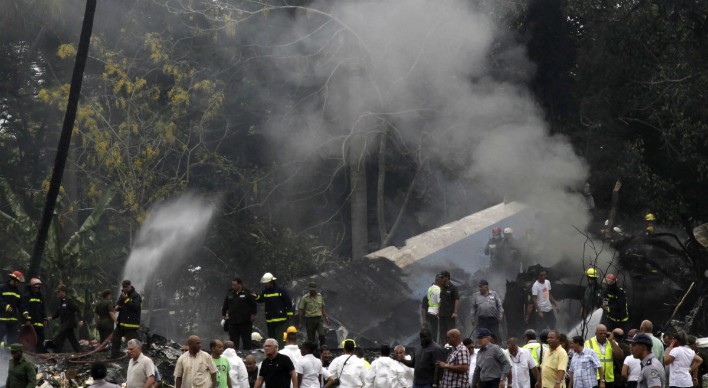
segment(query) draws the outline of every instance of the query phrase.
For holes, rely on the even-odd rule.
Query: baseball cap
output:
[[[652,340],[647,334],[643,333],[638,333],[631,339],[626,340],[631,343],[635,343],[648,345],[649,347],[653,346],[653,342]]]
[[[126,287],[131,286],[131,281],[129,280],[123,280],[122,283],[122,287]]]
[[[10,351],[22,351],[23,349],[23,345],[19,343],[14,343],[10,345]]]
[[[316,289],[317,287],[316,283],[315,282],[311,282],[308,284],[308,288],[311,289]]]
[[[442,275],[444,277],[450,278],[450,275],[449,271],[441,271],[440,275]]]
[[[477,330],[477,339],[480,339],[485,337],[489,337],[491,336],[491,332],[487,329],[485,328],[481,328]]]
[[[479,286],[488,285],[489,285],[488,281],[484,279],[481,279],[479,282]]]

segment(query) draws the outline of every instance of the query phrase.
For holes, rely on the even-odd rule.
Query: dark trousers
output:
[[[479,317],[477,321],[477,330],[484,328],[488,329],[491,333],[495,335],[497,339],[501,341],[499,330],[499,321],[497,317]]]
[[[119,324],[113,332],[113,336],[111,342],[111,353],[110,358],[117,358],[121,356],[121,347],[122,337],[125,337],[126,342],[132,339],[138,339],[137,329],[129,328],[124,327]]]
[[[81,350],[75,333],[75,328],[70,326],[61,326],[56,334],[55,334],[53,342],[55,347],[55,351],[60,353],[64,351],[63,350],[65,340],[68,340],[74,352],[78,353]]]
[[[536,313],[535,315],[536,323],[538,331],[536,332],[541,333],[545,329],[556,329],[556,319],[554,311],[552,310],[547,312],[543,312],[543,319]]]
[[[626,384],[627,388],[637,388],[638,386],[638,381],[627,381]]]
[[[97,330],[99,334],[99,343],[102,344],[114,330],[114,326],[113,322],[107,323],[109,322],[99,322],[96,327]]]
[[[479,384],[479,388],[497,388],[499,387],[500,379],[493,379],[495,380],[484,381],[480,381]]]
[[[267,323],[267,329],[268,337],[274,339],[278,342],[280,350],[284,347],[285,343],[283,339],[283,335],[286,330],[288,325],[288,321],[286,320],[277,322]]]
[[[443,317],[445,316],[439,316],[439,341],[441,341],[437,343],[445,343],[447,334],[448,331],[455,328],[456,320],[451,316]]]
[[[35,348],[35,352],[38,353],[46,353],[46,350],[44,345],[45,339],[45,331],[43,326],[33,326],[36,335],[37,341]]]
[[[307,335],[308,342],[317,343],[318,340],[320,346],[324,345],[325,341],[325,333],[323,324],[323,320],[322,316],[317,316],[315,317],[305,317],[305,323]]]
[[[615,386],[615,382],[605,382],[605,388],[614,388]],[[600,380],[597,380],[598,384],[597,386],[599,387],[600,385]]]
[[[439,326],[439,319],[437,315],[426,313],[426,321],[428,324],[433,335],[433,339],[436,343],[440,343],[439,339],[437,338],[438,334]]]
[[[18,342],[18,332],[19,326],[17,321],[0,321],[0,341],[2,341],[4,336],[6,339],[5,344],[8,349],[9,345]]]
[[[234,343],[236,349],[251,350],[252,348],[251,336],[253,327],[251,320],[239,323],[229,321],[228,331],[230,340]],[[242,347],[239,349],[239,340],[241,340]]]

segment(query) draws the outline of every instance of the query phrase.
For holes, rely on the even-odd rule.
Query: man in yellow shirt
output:
[[[557,331],[553,330],[549,332],[547,341],[549,346],[549,350],[548,354],[544,356],[541,368],[541,379],[536,384],[536,388],[561,388],[565,387],[565,375],[568,365],[569,358],[566,351],[560,346],[559,335]]]

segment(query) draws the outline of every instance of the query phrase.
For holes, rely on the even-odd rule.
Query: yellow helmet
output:
[[[587,269],[586,274],[588,277],[597,278],[597,271],[596,269],[591,267],[592,268]]]
[[[648,221],[654,221],[656,220],[655,215],[651,213],[647,213],[645,216],[645,220]]]
[[[655,229],[653,225],[649,225],[646,227],[646,231],[649,233],[654,233]]]

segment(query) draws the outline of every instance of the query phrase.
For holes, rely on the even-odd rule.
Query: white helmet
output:
[[[505,234],[513,234],[513,229],[509,227],[508,227],[503,230],[504,235]]]
[[[262,277],[260,281],[262,284],[268,283],[276,279],[270,272],[266,272]]]

